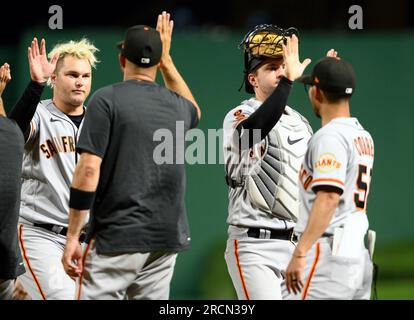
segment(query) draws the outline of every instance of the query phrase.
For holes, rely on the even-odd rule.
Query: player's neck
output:
[[[147,81],[154,82],[156,78],[156,74],[157,70],[156,68],[140,68],[128,65],[127,64],[124,73],[124,81],[131,80],[143,81]]]
[[[80,106],[75,106],[67,104],[60,100],[56,98],[53,98],[53,104],[61,111],[67,115],[73,116],[82,115],[84,112],[84,108],[83,104],[79,105]]]
[[[324,104],[321,108],[321,112],[322,126],[326,125],[328,123],[334,119],[336,118],[340,118],[344,117],[347,118],[351,117],[350,112],[349,106],[349,102],[348,101],[336,104]]]
[[[124,81],[132,80],[141,81],[146,81],[153,82],[155,81],[155,77],[153,77],[145,75],[129,74],[129,76],[126,72],[124,75]]]

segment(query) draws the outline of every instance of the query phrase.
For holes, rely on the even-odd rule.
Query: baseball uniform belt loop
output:
[[[234,179],[233,179],[227,175],[225,177],[226,184],[230,187],[234,189],[239,187],[243,187],[245,183],[246,177],[247,176],[243,176],[241,180],[242,181],[238,181]]]
[[[262,239],[271,239],[288,240],[293,242],[297,242],[297,237],[293,230],[293,228],[289,229],[274,229],[254,228],[249,228],[246,234],[250,237]]]
[[[32,224],[36,227],[39,227],[53,232],[60,235],[66,236],[67,234],[68,228],[66,227],[61,226],[52,224],[39,224],[36,223]],[[80,236],[79,239],[80,242],[85,242],[86,237],[86,233],[83,231],[82,231]]]

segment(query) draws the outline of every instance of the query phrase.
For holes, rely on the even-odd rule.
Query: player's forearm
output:
[[[312,207],[307,226],[306,227],[295,250],[294,255],[299,256],[305,256],[306,254],[314,244],[322,235],[328,227],[331,221],[339,202],[339,196],[336,192],[331,192],[319,191]]]
[[[237,128],[240,134],[242,127],[249,135],[248,148],[251,148],[255,144],[259,142],[265,138],[280,119],[284,111],[293,83],[293,82],[288,79],[283,77],[274,91],[255,112],[240,124]],[[260,135],[254,134],[254,130],[260,130]],[[244,146],[245,142],[240,144],[245,150]]]
[[[160,67],[160,70],[164,80],[165,86],[172,91],[175,92],[181,96],[192,102],[197,111],[197,115],[200,120],[201,116],[201,111],[198,105],[189,88],[175,66],[171,57],[168,59],[164,59]]]
[[[74,174],[72,182],[72,188],[76,188],[76,189],[88,192],[95,192],[98,184],[100,172],[100,162],[96,161],[91,155],[87,155],[86,153],[82,153],[76,168]],[[97,156],[94,157],[98,158]]]
[[[67,236],[68,238],[74,238],[78,239],[85,222],[86,217],[88,213],[93,200],[95,191],[99,180],[100,168],[100,162],[98,157],[85,153],[81,155],[81,156],[74,173],[71,189],[69,205],[70,207],[69,224]]]
[[[89,212],[89,210],[80,210],[71,208],[70,210],[69,219],[69,223],[67,235],[68,240],[74,238],[78,240],[80,236],[83,226],[84,228],[86,218]]]
[[[25,134],[36,111],[37,106],[40,101],[41,97],[43,91],[45,86],[34,81],[30,81],[24,92],[19,100],[10,112],[9,117],[10,118],[15,120],[24,134]]]
[[[0,95],[0,116],[2,116],[6,117],[6,113],[4,107],[2,98]]]

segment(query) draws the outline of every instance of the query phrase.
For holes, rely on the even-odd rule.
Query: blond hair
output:
[[[64,57],[68,55],[72,56],[79,59],[86,59],[90,62],[91,67],[96,68],[96,64],[99,62],[94,54],[100,50],[94,46],[87,38],[83,38],[79,41],[75,41],[71,40],[71,41],[55,45],[55,46],[48,54],[49,60],[57,54],[58,54],[58,61],[56,66],[63,61]],[[48,85],[52,86],[50,77],[48,80]]]

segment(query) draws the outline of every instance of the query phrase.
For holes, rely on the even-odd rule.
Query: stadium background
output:
[[[220,129],[226,112],[247,96],[243,91],[237,92],[242,80],[243,57],[237,46],[247,30],[258,23],[273,23],[284,27],[295,26],[300,30],[300,48],[301,60],[309,56],[313,61],[307,72],[329,48],[335,48],[341,56],[353,63],[357,76],[357,90],[351,101],[351,111],[373,135],[376,145],[375,164],[368,208],[371,227],[377,231],[377,245],[374,259],[379,265],[378,294],[380,299],[414,299],[414,219],[411,199],[414,195],[412,161],[414,154],[413,62],[414,52],[414,3],[409,1],[395,1],[388,7],[378,5],[375,1],[340,2],[318,1],[308,2],[292,1],[256,1],[254,6],[246,1],[207,2],[196,7],[189,1],[143,1],[134,4],[128,3],[116,8],[98,8],[93,4],[86,3],[81,6],[60,2],[63,12],[63,30],[48,29],[49,6],[56,3],[45,2],[23,10],[12,4],[4,4],[4,11],[9,13],[10,22],[4,23],[1,35],[0,62],[8,62],[11,66],[13,79],[4,95],[6,110],[10,109],[24,89],[29,79],[26,52],[32,37],[45,38],[49,49],[57,42],[87,37],[101,50],[98,56],[101,62],[93,74],[93,90],[122,79],[117,60],[116,42],[122,39],[125,28],[131,25],[144,23],[155,26],[156,15],[164,9],[171,11],[176,24],[171,53],[178,68],[191,88],[203,111],[203,117],[199,127],[207,134],[207,129]],[[226,242],[227,190],[224,180],[224,168],[216,157],[216,164],[187,165],[187,205],[192,238],[192,249],[179,255],[172,283],[171,299],[231,299],[235,297],[223,257]],[[309,119],[315,131],[320,127],[319,119],[314,116],[302,86],[296,83],[288,104],[298,109]],[[353,4],[359,4],[363,10],[363,30],[349,30],[348,23],[350,16],[347,9]]]

